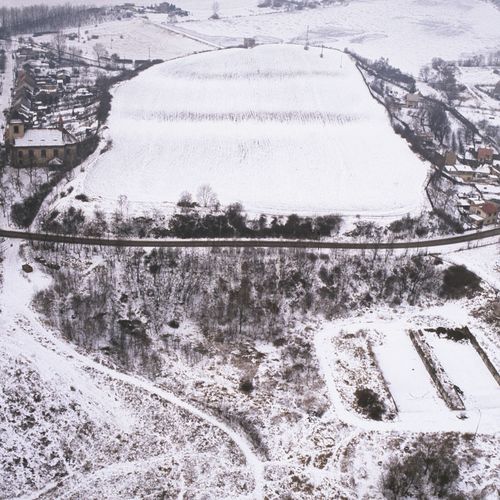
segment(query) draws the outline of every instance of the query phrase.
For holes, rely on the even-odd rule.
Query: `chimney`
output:
[[[59,115],[58,124],[58,128],[60,131],[64,131],[64,124],[63,119],[61,115]]]

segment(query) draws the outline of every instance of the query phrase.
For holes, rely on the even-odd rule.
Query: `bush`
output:
[[[462,265],[453,265],[444,271],[443,276],[443,281],[441,291],[442,295],[451,298],[459,298],[470,295],[480,290],[480,278],[474,273]]]
[[[247,379],[245,379],[241,381],[239,387],[240,391],[248,395],[249,394],[254,390],[254,387],[252,381]]]
[[[79,200],[83,202],[88,202],[89,200],[88,196],[84,194],[79,194],[75,196],[75,199]]]
[[[362,388],[355,391],[356,402],[359,408],[371,419],[380,421],[383,415],[386,411],[385,405],[378,395],[372,390],[367,388]]]

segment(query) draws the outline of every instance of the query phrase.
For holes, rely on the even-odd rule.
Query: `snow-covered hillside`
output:
[[[317,49],[306,51],[297,46],[269,45],[250,50],[236,49],[193,56],[161,65],[120,86],[116,91],[109,124],[114,147],[89,170],[83,189],[90,196],[112,201],[125,194],[131,202],[176,202],[183,191],[196,192],[201,184],[210,184],[223,204],[240,200],[249,211],[272,213],[300,211],[309,213],[338,212],[357,214],[401,214],[418,211],[422,204],[426,167],[410,150],[405,142],[394,134],[384,109],[370,95],[357,69],[347,56],[335,51],[326,51],[323,59]]]

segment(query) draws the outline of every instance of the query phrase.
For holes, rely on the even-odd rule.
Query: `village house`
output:
[[[452,166],[456,165],[457,161],[457,156],[455,152],[451,151],[446,151],[444,155],[444,164],[447,166]]]
[[[470,182],[474,180],[475,176],[475,172],[473,168],[467,165],[458,165],[446,165],[443,170],[449,175],[460,179],[465,182]]]
[[[420,92],[415,92],[417,93],[410,93],[406,95],[406,104],[408,108],[418,108],[423,99],[423,97]]]
[[[6,133],[6,141],[9,146],[12,167],[35,167],[58,166],[62,165],[67,166],[74,166],[77,161],[77,141],[74,136],[67,132],[61,122],[58,128],[50,129],[26,129],[24,122],[22,120],[14,119],[9,122]]]
[[[487,225],[495,224],[497,221],[500,208],[497,204],[490,202],[486,202],[478,205],[473,205],[470,207],[471,219],[476,226],[481,227]]]
[[[493,161],[494,152],[492,148],[484,147],[479,147],[477,151],[477,159],[479,163],[492,163]]]

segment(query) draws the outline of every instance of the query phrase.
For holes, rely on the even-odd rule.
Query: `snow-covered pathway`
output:
[[[478,411],[476,407],[464,412],[455,412],[448,409],[439,399],[423,366],[418,367],[419,360],[416,352],[412,352],[410,340],[405,338],[409,329],[419,329],[419,323],[426,314],[431,314],[431,310],[422,310],[420,319],[414,310],[396,319],[387,319],[368,314],[359,318],[354,318],[341,322],[325,323],[322,329],[315,335],[315,348],[319,360],[321,372],[325,380],[332,405],[336,414],[343,422],[356,428],[372,431],[455,432],[475,432],[478,425]],[[398,403],[400,411],[394,421],[382,422],[363,418],[345,406],[340,393],[335,384],[334,375],[337,368],[335,353],[330,340],[344,329],[350,332],[374,329],[379,332],[383,332],[390,341],[383,347],[385,359],[379,359],[394,396]],[[497,433],[500,416],[500,407],[487,405],[481,408],[481,433]],[[456,315],[456,321],[467,324],[468,312],[463,310],[461,315],[446,305],[441,308],[433,308],[432,313],[441,312],[444,318],[452,312]],[[411,397],[411,387],[417,387],[421,394]],[[408,369],[403,375],[401,371],[405,365]],[[396,379],[392,378],[393,386],[390,377],[396,373]],[[377,358],[380,354],[375,346]],[[463,413],[467,418],[459,418]],[[405,376],[398,380],[397,376]],[[476,353],[471,349],[471,355]],[[484,376],[490,376],[489,372]]]
[[[264,464],[254,452],[251,445],[245,438],[225,424],[209,414],[182,400],[173,394],[156,386],[152,382],[117,371],[100,364],[79,353],[74,347],[58,338],[39,321],[36,314],[30,307],[30,303],[35,292],[39,289],[44,288],[48,278],[36,271],[31,275],[23,276],[20,269],[22,264],[18,256],[20,243],[16,242],[8,246],[4,245],[5,253],[1,307],[0,328],[3,332],[14,331],[15,335],[21,337],[17,341],[22,344],[29,346],[29,342],[36,342],[37,346],[50,351],[66,363],[69,359],[73,365],[83,371],[89,371],[97,372],[109,378],[134,387],[155,395],[167,402],[176,406],[222,431],[234,442],[244,456],[248,467],[252,470],[255,482],[253,497],[258,499],[263,498],[264,470]]]

